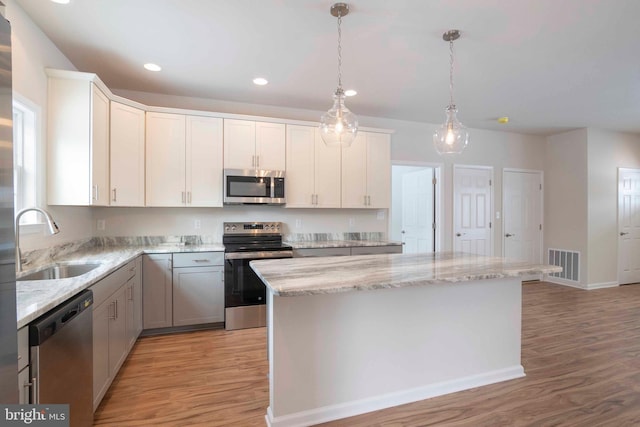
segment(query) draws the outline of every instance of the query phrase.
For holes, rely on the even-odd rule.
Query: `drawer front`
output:
[[[224,265],[224,252],[195,252],[191,253],[173,253],[173,268],[182,267],[194,267],[213,266]]]

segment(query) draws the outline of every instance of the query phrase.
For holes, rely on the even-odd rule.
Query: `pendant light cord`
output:
[[[450,86],[449,84],[450,92],[450,105],[454,105],[453,94],[453,77],[454,59],[453,44],[453,40],[450,40]]]
[[[337,48],[338,54],[338,88],[342,89],[341,78],[342,51],[341,48],[341,26],[342,16],[340,12],[338,12],[337,22],[338,30],[338,50]]]

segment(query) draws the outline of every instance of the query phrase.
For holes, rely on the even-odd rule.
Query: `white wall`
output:
[[[51,41],[31,20],[17,4],[14,0],[4,0],[6,6],[6,15],[12,26],[12,46],[13,90],[37,105],[41,107],[40,144],[38,148],[39,178],[39,187],[44,196],[40,199],[44,205],[46,198],[46,129],[47,103],[47,78],[44,71],[45,67],[75,70],[73,65],[57,48]],[[46,207],[52,214],[62,230],[58,235],[45,237],[45,233],[27,234],[22,234],[21,245],[22,249],[36,249],[67,242],[91,236],[92,232],[91,212],[89,208],[65,207],[50,207]]]
[[[618,182],[617,172],[619,167],[630,168],[640,168],[640,135],[636,135],[598,130],[589,128],[587,131],[588,177],[588,286],[599,286],[617,283],[618,279],[618,200],[617,196]]]
[[[285,223],[284,234],[303,233],[333,233],[353,231],[358,232],[387,232],[387,210],[347,209],[291,209],[275,206],[249,206],[240,205],[217,208],[93,208],[94,220],[105,220],[105,231],[94,230],[96,236],[190,235],[197,234],[217,237],[221,241],[223,222],[244,221],[279,221]],[[378,219],[378,212],[384,213],[384,219]],[[195,228],[196,220],[200,221],[200,229]]]
[[[587,285],[588,245],[588,201],[587,142],[587,129],[580,129],[548,137],[546,145],[546,154],[544,216],[545,220],[544,235],[545,259],[548,247],[582,252],[581,253],[580,284]]]

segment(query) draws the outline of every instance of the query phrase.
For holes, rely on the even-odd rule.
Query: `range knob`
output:
[[[236,226],[234,225],[231,226],[231,231],[235,231],[236,230]]]

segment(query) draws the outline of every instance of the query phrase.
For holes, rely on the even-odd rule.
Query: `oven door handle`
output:
[[[284,251],[267,251],[245,252],[235,252],[225,253],[224,258],[229,260],[240,259],[262,259],[293,258],[293,252],[286,250]]]

